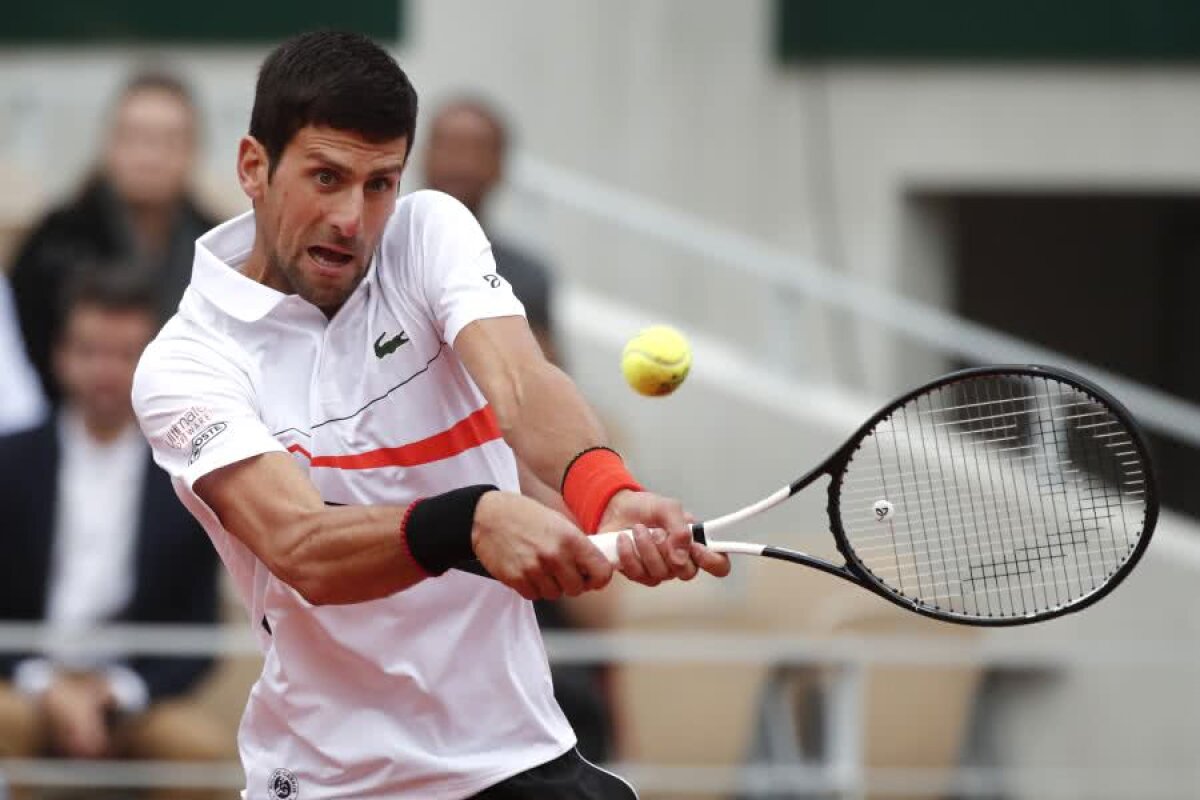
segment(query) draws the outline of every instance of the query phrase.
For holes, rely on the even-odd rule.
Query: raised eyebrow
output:
[[[309,159],[316,162],[325,167],[330,168],[343,174],[348,174],[353,171],[347,166],[323,154],[314,152],[308,154]]]
[[[401,173],[404,165],[401,162],[396,164],[389,165],[373,170],[370,174],[371,178],[393,175],[397,175]]]

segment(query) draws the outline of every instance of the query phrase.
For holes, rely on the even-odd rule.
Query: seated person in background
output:
[[[17,323],[11,295],[11,289],[6,277],[0,274],[0,375],[3,381],[0,391],[0,435],[31,428],[44,418],[45,406],[41,385],[27,360],[26,351]]]
[[[503,177],[510,136],[508,128],[499,112],[481,99],[465,96],[445,102],[433,116],[424,161],[426,186],[454,196],[469,209],[487,232],[498,271],[510,284],[525,308],[528,321],[548,360],[562,366],[554,340],[551,316],[553,277],[547,266],[535,256],[497,237],[484,220],[484,208],[489,197]]]
[[[486,229],[482,215],[486,201],[503,176],[509,137],[507,127],[499,113],[483,100],[463,96],[443,104],[433,116],[424,158],[425,176],[427,187],[448,193],[464,204]],[[602,667],[572,664],[551,666],[556,698],[577,735],[579,752],[591,761],[604,762],[615,758],[614,728],[608,693],[608,671]],[[513,291],[524,306],[529,325],[548,359],[561,366],[560,350],[555,341],[552,320],[552,274],[540,260],[496,237],[494,231],[487,230],[498,272],[511,284]],[[603,628],[612,626],[613,593],[597,592],[557,601],[535,600],[535,609],[541,630]],[[535,477],[522,468],[520,475],[523,491]],[[555,508],[570,517],[566,504],[558,503]],[[539,499],[554,492],[536,494]]]
[[[136,264],[150,274],[156,287],[157,311],[163,320],[173,314],[190,278],[194,241],[216,223],[188,197],[188,184],[197,148],[198,114],[189,91],[183,83],[165,74],[143,73],[131,79],[117,97],[99,167],[75,199],[46,216],[19,247],[10,273],[22,331],[29,356],[51,401],[58,401],[58,389],[54,386],[50,353],[61,323],[58,300],[80,265]]]
[[[159,308],[152,288],[133,275],[112,269],[92,274],[75,287],[64,308],[64,328],[53,357],[54,372],[63,389],[63,403],[44,425],[0,438],[0,505],[4,514],[0,543],[6,578],[0,582],[0,620],[38,621],[67,632],[107,623],[216,623],[218,612],[218,564],[208,537],[178,500],[166,474],[155,466],[133,416],[130,394],[134,371],[141,353],[158,329]],[[70,647],[70,652],[0,653],[0,758],[51,755],[80,758],[116,757],[193,760],[231,757],[233,741],[197,708],[178,698],[192,689],[211,666],[211,658],[122,657]]]

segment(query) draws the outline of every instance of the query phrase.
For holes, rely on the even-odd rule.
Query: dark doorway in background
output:
[[[1187,195],[971,193],[933,198],[946,208],[957,310],[964,316],[1200,403],[1200,197]],[[1200,516],[1200,450],[1150,435],[1165,505]]]

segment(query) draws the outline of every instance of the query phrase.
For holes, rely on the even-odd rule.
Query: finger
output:
[[[674,500],[660,499],[656,515],[659,525],[667,532],[669,557],[676,567],[685,567],[689,559],[690,550],[693,540],[688,519],[680,503]]]
[[[661,549],[665,546],[667,535],[660,529],[648,529],[639,525],[634,528],[634,541],[638,555],[646,569],[649,576],[659,582],[672,576],[672,569],[668,564]]]
[[[519,578],[505,583],[525,599],[531,601],[539,599],[539,596],[532,584],[523,578]]]
[[[580,558],[578,554],[581,550],[580,545],[586,545],[586,538],[581,534],[565,539],[562,548],[561,557],[555,565],[552,575],[565,595],[571,597],[577,596],[584,591],[584,577],[581,573],[579,565]]]
[[[636,582],[645,582],[648,578],[645,568],[637,554],[633,540],[630,536],[620,535],[617,541],[617,548],[620,570],[625,577]]]
[[[582,576],[585,590],[594,590],[601,589],[608,585],[612,578],[614,567],[593,543],[584,539],[584,546],[580,547],[576,562]]]
[[[680,565],[673,565],[673,574],[675,578],[685,581],[689,581],[695,578],[699,571],[699,568],[693,556],[690,547],[688,551],[688,556],[684,564]]]
[[[524,577],[531,585],[538,599],[557,600],[561,595],[561,589],[556,581],[541,565],[528,568],[524,573]]]
[[[693,544],[692,559],[700,569],[716,577],[725,577],[731,573],[731,561],[726,554],[716,552],[699,544]]]
[[[677,533],[687,529],[687,520],[681,503],[674,499],[659,497],[655,497],[655,506],[653,512],[655,517],[661,526],[670,533]]]

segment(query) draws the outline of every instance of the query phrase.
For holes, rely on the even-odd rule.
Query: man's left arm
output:
[[[605,433],[599,421],[568,376],[545,359],[525,319],[519,316],[478,319],[463,327],[453,342],[454,349],[491,405],[505,439],[525,466],[544,484],[561,488],[567,469],[573,469],[580,454],[606,445]],[[692,543],[685,512],[678,501],[643,491],[631,479],[628,486],[600,499],[598,523],[583,519],[579,523],[594,530],[633,529],[632,541],[624,537],[619,545],[621,571],[632,580],[653,585],[671,576],[689,580],[700,568],[717,576],[729,573],[728,558]],[[570,509],[580,517],[579,507]]]

